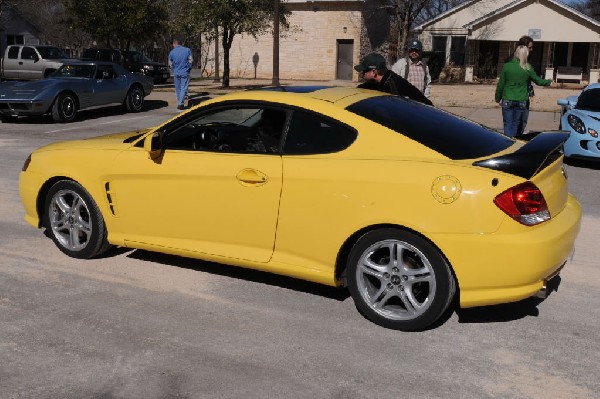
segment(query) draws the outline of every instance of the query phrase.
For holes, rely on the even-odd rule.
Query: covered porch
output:
[[[529,61],[538,75],[546,79],[550,79],[556,82],[569,82],[583,84],[598,82],[600,75],[600,43],[578,42],[535,41],[533,50],[529,56]],[[501,70],[504,62],[512,57],[516,47],[515,41],[477,40],[471,40],[467,42],[465,70],[465,81],[470,82],[477,80],[496,78]]]

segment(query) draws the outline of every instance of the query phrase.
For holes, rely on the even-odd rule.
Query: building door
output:
[[[590,47],[590,43],[586,43],[580,42],[582,43],[573,43],[573,46],[571,60],[571,66],[581,67],[584,73],[587,73],[588,69],[588,60]]]
[[[337,39],[337,64],[336,79],[341,80],[352,80],[353,62],[353,50],[354,40],[349,40]]]
[[[556,42],[555,45],[553,63],[554,67],[570,65],[568,63],[568,43],[564,42]]]
[[[497,70],[499,58],[500,46],[498,41],[480,41],[478,65],[477,77],[485,79],[497,78]]]
[[[534,42],[534,46],[532,51],[529,54],[528,58],[528,62],[531,64],[538,76],[543,76],[542,71],[542,58],[544,46],[544,42]]]

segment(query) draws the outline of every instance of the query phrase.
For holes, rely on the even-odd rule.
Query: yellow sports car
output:
[[[581,209],[575,197],[569,194],[561,149],[568,132],[545,132],[528,142],[517,141],[485,127],[443,111],[396,96],[355,88],[291,87],[280,89],[237,92],[204,102],[156,128],[77,141],[55,143],[34,151],[24,164],[20,179],[20,192],[29,224],[45,228],[61,251],[75,258],[91,258],[115,246],[150,250],[252,268],[334,286],[347,286],[359,311],[370,320],[385,327],[408,331],[428,328],[452,306],[471,307],[519,300],[539,293],[570,257],[580,225]]]

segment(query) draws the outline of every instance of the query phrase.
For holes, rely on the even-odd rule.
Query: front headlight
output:
[[[567,120],[569,124],[577,133],[581,134],[585,134],[586,130],[585,125],[582,120],[578,117],[572,114],[568,115]]]
[[[154,70],[154,66],[146,65],[144,65],[144,69],[150,71]]]

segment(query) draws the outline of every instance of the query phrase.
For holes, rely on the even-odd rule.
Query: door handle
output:
[[[243,169],[235,176],[242,185],[249,185],[253,186],[260,185],[264,184],[268,182],[267,176],[263,173],[257,170],[253,169]]]

